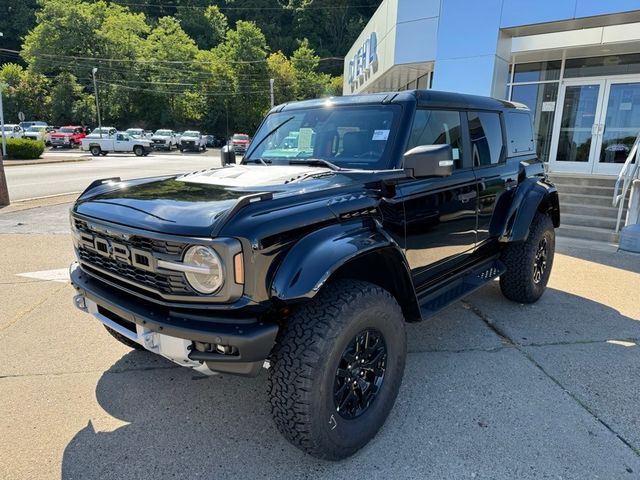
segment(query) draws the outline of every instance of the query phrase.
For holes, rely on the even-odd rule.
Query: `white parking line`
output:
[[[63,268],[57,269],[43,271],[29,272],[17,274],[17,276],[42,280],[51,281],[62,283],[66,283],[70,281],[69,276],[69,272],[68,268]]]

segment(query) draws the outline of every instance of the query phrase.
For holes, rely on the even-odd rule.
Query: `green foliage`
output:
[[[253,132],[270,106],[269,79],[274,78],[275,103],[341,94],[342,80],[327,73],[342,71],[342,61],[324,62],[320,57],[344,54],[353,39],[346,30],[360,28],[375,8],[350,6],[339,0],[186,0],[161,6],[148,1],[129,6],[126,1],[86,0],[38,0],[39,8],[35,14],[36,23],[25,36],[21,54],[29,67],[7,64],[0,68],[0,79],[9,85],[5,92],[6,117],[13,122],[20,110],[29,118],[47,120],[57,124],[96,124],[95,93],[91,69],[97,68],[96,79],[103,124],[126,128],[132,126],[151,128],[197,129],[211,133]],[[24,0],[25,9],[35,0]],[[335,22],[330,27],[317,22]],[[6,0],[13,6],[16,0]]]
[[[49,118],[49,107],[50,99],[48,93],[50,82],[46,77],[29,69],[25,69],[19,65],[10,63],[3,65],[0,69],[0,83],[4,83],[8,86],[3,90],[4,112],[6,122],[17,122],[18,118],[18,112],[22,111],[26,118],[45,119]]]
[[[37,159],[43,153],[45,146],[43,141],[37,141],[26,139],[13,139],[11,138],[6,140],[7,144],[7,155],[9,159],[17,159],[24,160]]]

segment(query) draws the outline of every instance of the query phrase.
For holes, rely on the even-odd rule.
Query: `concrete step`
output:
[[[571,214],[586,215],[596,217],[613,218],[617,217],[618,208],[611,206],[600,206],[588,205],[577,203],[561,203],[560,208],[561,214]],[[626,208],[623,213],[623,216],[626,212]]]
[[[593,186],[613,187],[618,177],[581,176],[569,175],[551,174],[549,177],[552,183],[556,184],[560,190],[560,185],[570,185]]]
[[[561,206],[565,203],[574,204],[578,204],[592,206],[596,206],[609,207],[613,206],[612,201],[612,196],[605,196],[589,194],[572,194],[561,192],[559,194],[559,198]]]
[[[561,225],[556,231],[557,235],[561,237],[580,238],[578,239],[588,240],[611,243],[617,243],[619,239],[619,234],[615,234],[611,229],[570,225]]]
[[[561,185],[557,186],[558,190],[562,195],[562,193],[573,194],[582,194],[604,196],[608,197],[612,199],[614,191],[614,187],[596,186],[572,185]]]
[[[561,212],[561,226],[569,225],[572,226],[593,227],[607,229],[612,231],[615,229],[616,221],[616,217],[597,217],[586,215],[572,214]]]

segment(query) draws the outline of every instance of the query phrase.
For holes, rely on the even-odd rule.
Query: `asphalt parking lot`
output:
[[[72,288],[65,280],[64,269],[73,259],[66,215],[71,198],[61,197],[58,201],[16,205],[0,211],[0,406],[0,475],[1,479],[249,478],[604,479],[640,479],[640,300],[640,256],[615,252],[610,246],[560,238],[549,289],[538,304],[523,306],[503,299],[495,282],[427,322],[408,326],[410,352],[400,396],[387,422],[376,438],[354,457],[339,463],[320,462],[291,447],[277,432],[267,410],[265,372],[253,380],[229,376],[203,377],[150,354],[132,351],[114,341],[100,325],[71,306]]]

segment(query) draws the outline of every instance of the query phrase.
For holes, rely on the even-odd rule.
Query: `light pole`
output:
[[[274,80],[272,77],[270,80],[270,98],[271,108],[275,107],[274,106],[275,101],[274,96]]]
[[[98,92],[96,78],[97,67],[93,67],[92,72],[94,88],[95,98],[96,102],[97,116],[99,132],[100,138],[102,138],[101,119],[99,103]]]

